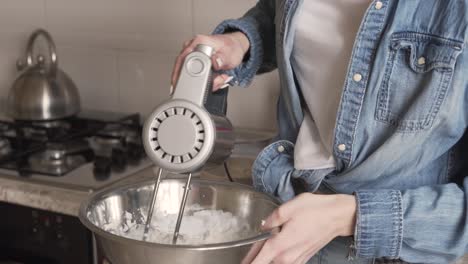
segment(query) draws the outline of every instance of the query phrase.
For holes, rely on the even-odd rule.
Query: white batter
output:
[[[235,216],[231,213],[220,210],[206,210],[197,204],[186,208],[186,213],[183,218],[177,244],[192,245],[199,245],[212,244],[235,241],[252,237],[252,230],[246,221],[239,217]],[[173,234],[177,218],[177,214],[167,214],[160,211],[156,211],[153,216],[147,242],[166,244],[172,244]],[[109,223],[101,227],[104,230],[113,234],[124,237],[137,240],[142,240],[144,228],[144,224],[137,224],[134,220],[132,213],[126,212],[122,223]]]

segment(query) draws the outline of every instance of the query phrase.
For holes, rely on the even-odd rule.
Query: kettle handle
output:
[[[50,59],[49,74],[53,76],[57,73],[58,65],[58,61],[55,44],[50,34],[46,31],[42,29],[37,29],[39,30],[34,31],[30,37],[28,41],[26,55],[26,60],[28,68],[33,66],[33,49],[35,42],[39,36],[43,36],[47,42],[50,55]]]

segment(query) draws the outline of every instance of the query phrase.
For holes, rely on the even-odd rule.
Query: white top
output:
[[[336,167],[333,155],[333,142],[336,117],[349,61],[356,35],[365,12],[371,0],[304,0],[295,17],[296,28],[292,58],[292,66],[305,101],[304,110],[305,117],[300,129],[295,148],[295,169],[319,169]],[[360,81],[363,77],[356,73],[354,79]]]

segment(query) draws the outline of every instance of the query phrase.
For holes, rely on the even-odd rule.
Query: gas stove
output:
[[[38,122],[12,121],[6,118],[0,118],[0,176],[13,178],[80,190],[91,191],[105,187],[151,165],[150,161],[146,159],[141,140],[140,114],[128,114],[92,111],[84,111],[77,116],[61,120]]]

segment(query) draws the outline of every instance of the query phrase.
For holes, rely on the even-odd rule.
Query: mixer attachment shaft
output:
[[[176,244],[179,234],[181,224],[188,197],[189,191],[190,191],[190,187],[192,175],[192,173],[189,173],[185,187],[184,193],[183,194],[183,198],[180,207],[176,224],[175,230],[174,232],[172,244]]]
[[[149,209],[147,216],[146,222],[143,235],[143,241],[146,241],[148,237],[148,233],[150,228],[152,218],[156,202],[157,195],[159,188],[161,182],[162,168],[159,168],[157,179],[154,186],[154,190],[153,190],[151,203]]]
[[[159,168],[157,179],[155,183],[152,195],[151,203],[149,209],[145,225],[143,236],[143,241],[147,240],[150,227],[156,203],[157,197],[158,192],[161,181],[162,172],[162,168]],[[192,173],[189,173],[188,176],[185,187],[182,200],[180,206],[177,220],[174,232],[173,239],[172,243],[176,245],[179,234],[180,228],[186,205],[190,188]]]

